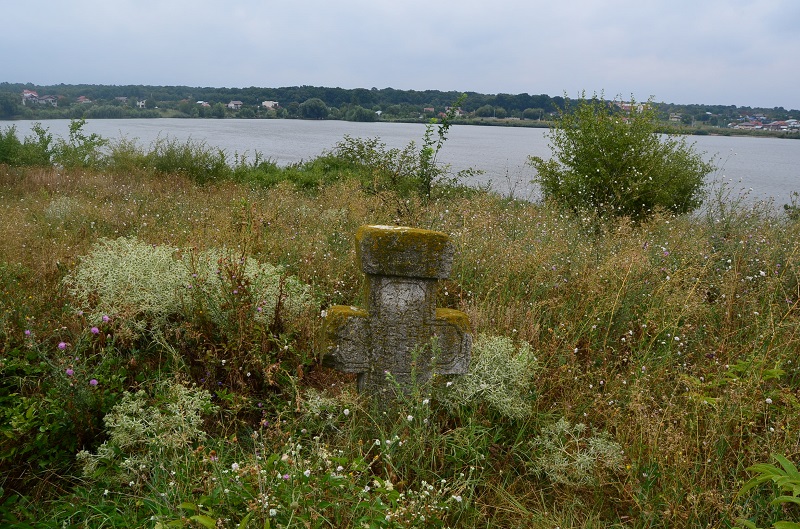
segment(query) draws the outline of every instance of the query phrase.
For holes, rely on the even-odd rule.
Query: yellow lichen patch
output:
[[[335,339],[339,330],[343,327],[353,318],[369,318],[368,311],[357,307],[341,305],[335,305],[328,308],[323,323],[322,335],[326,344],[335,344]]]
[[[464,333],[470,333],[470,327],[469,316],[464,312],[452,309],[440,308],[436,308],[436,319],[447,323],[456,327]]]
[[[361,226],[356,233],[357,262],[363,271],[370,274],[428,278],[446,278],[449,274],[454,249],[447,234],[435,231],[406,227],[374,226]]]

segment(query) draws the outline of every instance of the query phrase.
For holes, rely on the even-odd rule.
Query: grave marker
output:
[[[420,385],[430,380],[433,374],[464,374],[468,369],[472,342],[468,316],[460,311],[435,307],[437,280],[448,278],[452,265],[454,248],[446,233],[405,227],[379,226],[361,226],[356,233],[357,258],[361,269],[366,275],[365,308],[337,305],[328,309],[323,322],[323,364],[341,371],[358,374],[358,391],[372,396],[392,398],[396,388],[407,394],[415,384]]]

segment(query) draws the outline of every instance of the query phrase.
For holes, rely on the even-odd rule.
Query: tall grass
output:
[[[765,484],[737,497],[751,466],[780,453],[797,462],[800,451],[798,404],[800,332],[800,223],[785,214],[718,195],[704,214],[691,217],[660,214],[640,225],[576,218],[548,205],[504,199],[487,192],[440,191],[429,200],[367,186],[339,160],[322,158],[301,167],[281,169],[260,160],[247,165],[275,178],[267,186],[229,172],[213,177],[216,157],[193,159],[191,147],[166,143],[158,151],[171,160],[191,159],[159,169],[134,149],[112,151],[123,172],[106,168],[1,168],[0,173],[0,404],[1,518],[6,525],[107,527],[173,523],[300,527],[405,526],[496,527],[729,527],[743,517],[762,527],[779,519],[800,520],[796,508],[770,505],[774,492]],[[236,256],[275,266],[307,287],[319,306],[360,303],[362,277],[355,263],[353,236],[359,224],[395,222],[450,233],[458,249],[451,279],[442,282],[437,301],[468,313],[478,340],[468,386],[444,377],[385,416],[355,394],[353,379],[321,367],[315,344],[320,322],[316,308],[284,328],[260,327],[256,318],[241,326],[235,309],[227,331],[193,311],[165,314],[157,331],[132,339],[121,332],[128,311],[92,313],[103,292],[77,300],[65,286],[103,241],[130,237],[173,255],[176,262],[194,252],[227,248]],[[124,466],[142,454],[126,447],[106,417],[159,417],[161,432],[180,432],[168,426],[179,387],[211,397],[191,435],[169,441],[181,448],[160,459],[148,453],[144,468]],[[74,455],[107,453],[120,449],[85,476]],[[137,447],[164,444],[139,431]]]

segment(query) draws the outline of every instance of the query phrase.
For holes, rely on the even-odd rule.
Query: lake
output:
[[[88,121],[84,131],[111,139],[125,137],[146,146],[160,136],[201,141],[226,150],[229,154],[261,152],[263,156],[283,165],[311,159],[331,148],[346,135],[364,138],[380,137],[387,146],[400,148],[413,141],[420,145],[425,128],[424,124],[388,123],[359,123],[340,121],[208,119],[120,119]],[[453,170],[472,168],[483,170],[483,174],[466,183],[487,184],[500,193],[523,198],[534,198],[537,192],[529,182],[534,175],[534,170],[526,165],[527,156],[534,155],[546,158],[550,155],[545,129],[526,128],[454,125],[440,154],[440,161],[451,165]],[[719,170],[708,178],[729,182],[737,190],[750,191],[749,199],[773,199],[778,207],[789,201],[790,192],[800,191],[800,140],[750,137],[694,136],[686,138],[708,159],[714,156]],[[69,120],[46,120],[41,123],[57,136],[67,137]],[[14,124],[22,137],[29,134],[32,121],[0,122],[0,126]]]

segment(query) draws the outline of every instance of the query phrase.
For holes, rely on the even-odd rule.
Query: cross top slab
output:
[[[383,226],[362,226],[356,232],[356,254],[361,269],[366,275],[365,308],[339,305],[329,307],[323,322],[323,363],[344,372],[358,373],[358,391],[376,396],[392,396],[396,388],[408,393],[413,385],[426,383],[435,374],[462,374],[467,372],[472,345],[468,315],[458,310],[435,308],[437,281],[448,277],[452,266],[454,247],[448,236],[440,232],[405,227]],[[430,347],[435,338],[436,346]]]

